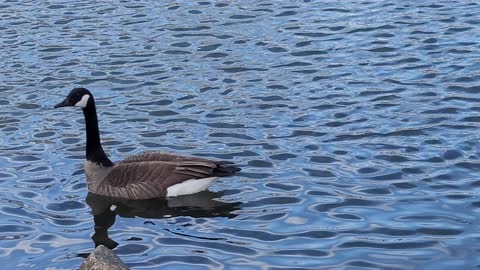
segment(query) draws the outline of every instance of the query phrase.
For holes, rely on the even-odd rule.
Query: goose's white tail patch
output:
[[[208,177],[210,178],[192,179],[188,180],[178,184],[176,184],[167,188],[167,197],[173,197],[183,195],[187,195],[196,193],[204,190],[214,181],[219,177]]]
[[[87,105],[88,101],[90,97],[90,95],[86,94],[82,96],[81,100],[77,102],[74,106],[79,107],[85,108]]]

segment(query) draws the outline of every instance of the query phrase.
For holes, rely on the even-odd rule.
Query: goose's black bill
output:
[[[73,106],[67,101],[69,100],[65,99],[63,101],[55,105],[54,108],[66,107],[67,106]]]

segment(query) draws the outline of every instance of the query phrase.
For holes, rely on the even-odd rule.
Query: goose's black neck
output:
[[[113,162],[108,158],[103,149],[100,142],[100,138],[99,131],[98,122],[95,105],[93,98],[88,102],[88,105],[82,109],[85,117],[86,131],[86,159],[89,161],[94,162],[104,167],[108,167],[113,166]]]

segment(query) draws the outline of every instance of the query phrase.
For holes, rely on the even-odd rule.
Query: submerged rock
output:
[[[111,250],[103,245],[99,245],[85,260],[80,267],[79,270],[130,270],[121,259]]]

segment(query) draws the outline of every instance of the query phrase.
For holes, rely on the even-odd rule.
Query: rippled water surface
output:
[[[474,1],[366,1],[102,1],[5,1],[0,4],[0,260],[3,269],[76,269],[93,247],[94,219],[86,201],[87,191],[82,168],[85,142],[82,112],[73,108],[55,110],[51,107],[76,86],[88,87],[96,96],[104,147],[114,161],[145,150],[172,151],[234,161],[243,167],[242,174],[216,182],[209,190],[220,196],[218,205],[199,211],[175,211],[163,204],[147,206],[149,215],[120,209],[107,233],[119,245],[113,250],[134,269],[479,269],[480,155],[479,149],[480,95],[480,6]]]

